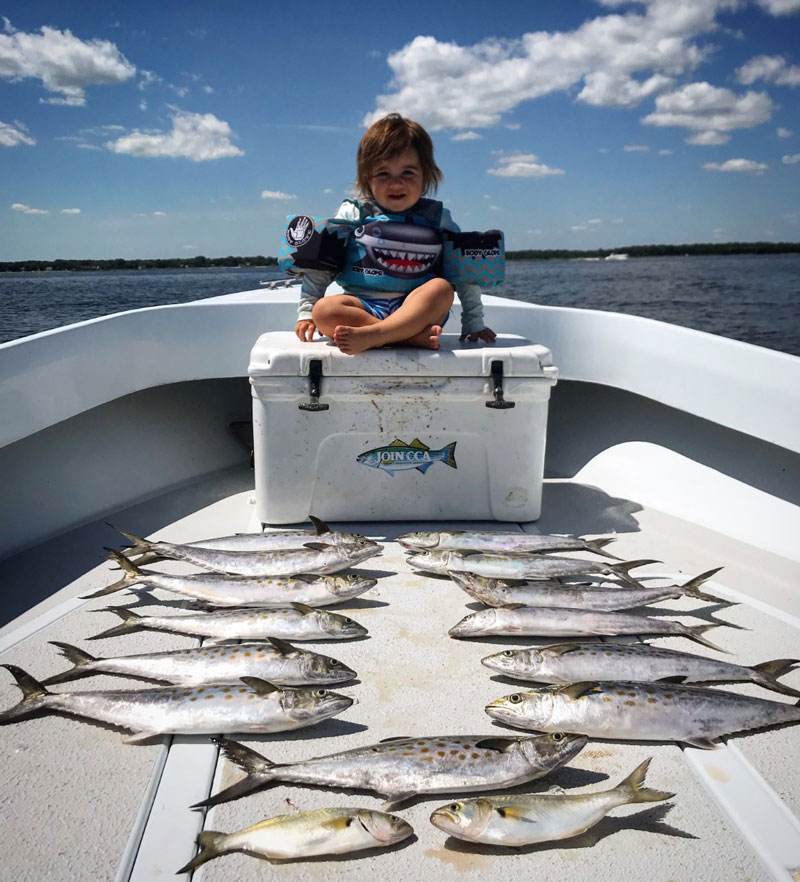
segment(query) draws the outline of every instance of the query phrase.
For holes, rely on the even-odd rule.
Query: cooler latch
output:
[[[329,409],[329,405],[325,403],[320,403],[319,398],[321,394],[322,361],[318,359],[312,359],[309,363],[309,376],[308,390],[310,399],[309,402],[301,403],[297,407],[302,410],[315,412]]]
[[[507,409],[515,407],[515,402],[505,400],[503,393],[503,361],[494,359],[491,363],[492,390],[494,399],[485,403],[486,407],[497,409]]]

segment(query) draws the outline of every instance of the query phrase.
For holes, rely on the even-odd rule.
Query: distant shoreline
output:
[[[625,246],[608,249],[575,250],[567,249],[513,250],[505,252],[507,260],[548,260],[594,258],[602,259],[612,255],[626,255],[631,258],[661,256],[729,255],[800,253],[800,242],[729,242],[725,243],[698,243],[671,245],[662,244]],[[0,261],[0,272],[57,272],[126,270],[239,268],[256,269],[269,269],[277,267],[277,258],[259,255],[254,257],[232,257],[208,258],[202,255],[192,258],[149,259],[75,259]]]

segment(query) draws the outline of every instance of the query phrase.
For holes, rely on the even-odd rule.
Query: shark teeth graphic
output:
[[[437,254],[424,253],[406,250],[382,249],[374,248],[374,257],[383,268],[394,271],[414,275],[423,273],[432,265],[436,258]]]

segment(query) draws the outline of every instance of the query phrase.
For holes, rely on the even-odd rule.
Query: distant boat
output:
[[[612,253],[603,258],[606,260],[626,260],[629,258],[629,254],[625,253]]]

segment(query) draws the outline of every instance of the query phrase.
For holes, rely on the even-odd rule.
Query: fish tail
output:
[[[703,645],[726,654],[730,652],[715,644],[703,636],[706,631],[710,629],[726,623],[716,622],[695,626],[685,626],[681,632],[685,636]]]
[[[107,525],[122,535],[131,542],[133,543],[133,548],[129,550],[129,553],[137,554],[150,551],[153,543],[141,537],[140,537],[116,527],[112,523],[106,522]]]
[[[609,568],[624,582],[635,587],[642,587],[640,582],[629,575],[629,570],[642,566],[662,562],[654,560],[647,559],[643,560],[626,561],[618,564],[609,565]]]
[[[23,694],[22,700],[15,706],[6,711],[0,712],[0,724],[13,722],[29,714],[41,709],[44,703],[44,699],[51,694],[43,685],[24,670],[14,665],[4,664],[3,666],[11,673]]]
[[[648,758],[644,761],[623,781],[615,789],[625,800],[626,804],[663,801],[675,797],[674,793],[656,790],[644,787],[644,780],[652,758]]]
[[[80,669],[99,659],[77,647],[66,643],[55,641],[50,641],[51,645],[58,647],[64,657],[73,664],[73,668],[50,677],[42,681],[43,686],[51,685],[68,681],[80,678],[88,673]]]
[[[194,870],[209,861],[227,852],[222,844],[228,834],[209,830],[207,831],[202,831],[198,836],[196,841],[199,848],[198,854],[185,865],[176,872],[176,875],[185,874]]]
[[[135,613],[123,607],[108,607],[98,611],[107,612],[111,612],[123,619],[122,623],[105,631],[87,638],[91,640],[101,639],[130,633],[142,627],[141,622],[142,617]]]
[[[603,538],[590,540],[584,540],[586,550],[590,551],[602,556],[616,560],[621,560],[620,558],[605,550],[605,546],[615,541],[615,537],[611,537],[607,538]]]
[[[442,462],[452,468],[456,469],[457,467],[454,453],[457,442],[454,441],[442,448],[440,452],[443,454]]]
[[[783,694],[795,697],[800,697],[800,691],[779,682],[777,678],[791,671],[800,661],[796,659],[778,659],[756,665],[751,668],[754,674],[753,681],[764,687]]]
[[[273,780],[272,770],[276,768],[278,764],[272,762],[262,755],[238,742],[219,737],[210,739],[220,748],[221,755],[246,773],[246,777],[227,788],[208,798],[191,806],[191,808],[206,808],[240,798],[262,787]]]
[[[721,570],[722,566],[703,573],[691,579],[679,587],[680,591],[690,597],[713,603],[722,603],[728,605],[735,605],[734,603],[704,592],[698,590],[701,585]]]
[[[141,575],[141,571],[138,566],[122,554],[112,548],[104,547],[108,553],[109,559],[114,560],[124,572],[123,577],[110,585],[88,595],[81,596],[81,599],[89,599],[109,595],[125,588],[136,581]]]

